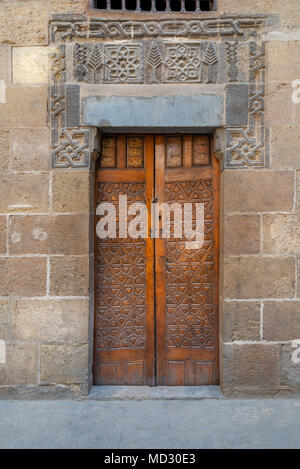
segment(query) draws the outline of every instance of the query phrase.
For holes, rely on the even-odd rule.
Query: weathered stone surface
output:
[[[248,84],[227,84],[226,103],[226,125],[231,126],[237,126],[242,127],[248,125]]]
[[[155,129],[160,128],[182,128],[182,115],[185,115],[185,127],[219,127],[224,125],[224,97],[220,95],[210,95],[208,94],[199,96],[195,95],[155,96],[145,98],[142,96],[137,97],[129,96],[91,96],[82,99],[82,124],[86,126],[94,126],[104,128],[120,128],[122,129],[130,127]]]
[[[300,126],[277,126],[271,128],[271,154],[272,168],[279,169],[300,169],[299,147],[300,147]],[[299,74],[300,77],[300,71]]]
[[[272,171],[268,170],[252,171],[234,170],[236,171],[225,170],[224,175],[224,209],[225,213],[236,212],[252,212],[285,211],[292,211],[294,200],[294,175],[292,171]]]
[[[33,130],[27,129],[14,129],[12,132],[12,150],[11,169],[14,171],[48,171],[50,168],[50,158],[49,153],[50,138],[48,129],[37,129]]]
[[[297,261],[297,296],[300,297],[300,258],[298,258]]]
[[[37,341],[43,343],[79,343],[86,344],[88,341],[88,318],[89,310],[88,299],[42,299],[38,300],[22,299],[17,299],[11,313],[12,319],[12,333],[14,338],[21,341]]]
[[[11,219],[9,243],[10,243],[10,253],[15,254],[75,254],[80,255],[89,253],[89,222],[88,215],[43,215],[39,216],[12,216]]]
[[[75,171],[57,172],[53,172],[52,194],[53,192],[52,200],[53,198],[52,206],[54,211],[63,213],[64,212],[88,212],[90,208],[90,194],[89,171]]]
[[[0,254],[6,254],[7,250],[7,218],[4,216],[0,216]]]
[[[297,339],[300,339],[300,301],[282,301],[278,302],[274,301],[269,301],[264,303],[263,312],[263,339],[270,341],[285,341]]]
[[[49,210],[49,174],[0,174],[0,212],[23,212],[27,211],[32,212],[44,212]]]
[[[82,13],[82,14],[86,12],[87,3],[86,0],[50,0],[49,3],[49,15],[50,17],[55,14],[65,13],[75,13],[79,14]]]
[[[224,217],[224,256],[248,254],[256,254],[260,252],[260,217],[257,215],[235,215]]]
[[[40,378],[42,384],[80,384],[87,381],[88,367],[88,345],[41,345],[41,373]]]
[[[10,257],[8,258],[0,258],[0,296],[7,296],[11,295],[28,297],[33,296],[42,296],[46,294],[46,279],[47,275],[46,270],[46,258],[31,258],[27,257],[23,258],[19,257]]]
[[[27,0],[26,2],[1,2],[0,7],[0,44],[8,44],[26,46],[24,45],[46,44],[47,40],[47,6],[45,1],[31,1]]]
[[[224,344],[224,362],[223,367],[224,379],[223,384],[224,388],[276,388],[279,384],[279,361],[280,347],[276,345],[258,344],[246,345]]]
[[[0,385],[24,385],[37,384],[38,364],[38,346],[31,344],[24,344],[10,343],[6,342],[6,364],[0,364]]]
[[[1,174],[6,171],[8,170],[9,164],[9,132],[4,130],[0,131],[0,170]]]
[[[67,85],[66,88],[66,127],[80,127],[80,85]]]
[[[32,128],[47,128],[47,88],[38,86],[19,86],[15,87],[6,87],[6,101],[4,104],[0,104],[0,127]]]
[[[293,345],[291,344],[283,344],[281,347],[280,373],[280,381],[281,385],[293,387],[299,389],[300,387],[300,339],[298,342]]]
[[[253,301],[237,302],[232,301],[230,302],[224,302],[222,318],[223,330],[223,342],[244,341],[260,341],[260,302]]]
[[[17,48],[13,47],[13,75],[13,83],[16,85],[21,85],[40,84],[47,83],[48,79],[48,59],[50,51],[48,47],[19,47]]]
[[[300,211],[300,171],[297,171],[296,176],[296,210],[299,211]]]
[[[5,80],[3,81],[7,84],[5,85],[10,85],[11,79],[11,48],[8,46],[0,45],[0,80]]]
[[[290,29],[298,25],[300,20],[299,4],[297,0],[291,0],[287,3],[280,0],[243,0],[242,2],[239,0],[218,0],[218,11],[221,13],[225,13],[230,15],[235,14],[267,14],[269,15],[273,14],[279,15],[278,20],[282,28]]]
[[[289,83],[295,79],[295,78],[300,76],[300,62],[294,58],[300,56],[300,45],[299,41],[273,40],[267,42],[267,56],[268,78],[269,82],[278,81]]]
[[[64,256],[62,257],[50,257],[50,294],[56,296],[88,296],[89,292],[89,256]]]
[[[300,255],[300,215],[287,215],[283,214],[275,215],[267,214],[269,215],[263,215],[263,250],[265,254],[286,255]]]
[[[0,340],[7,340],[8,338],[9,317],[9,300],[6,298],[0,298]]]
[[[224,298],[242,299],[253,298],[286,298],[293,297],[295,292],[295,262],[294,258],[275,257],[243,257],[239,258],[224,258]]]
[[[293,90],[291,81],[288,84],[276,81],[277,82],[268,82],[267,90],[266,105],[267,112],[266,113],[266,124],[279,126],[286,125],[300,125],[300,108],[299,104],[293,102],[292,98]]]

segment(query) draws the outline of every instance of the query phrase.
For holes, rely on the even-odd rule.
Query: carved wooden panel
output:
[[[214,254],[213,249],[214,237],[213,204],[213,189],[211,179],[195,182],[179,182],[165,185],[166,196],[165,200],[169,203],[181,201],[181,203],[204,203],[205,217],[205,237],[204,246],[200,249],[187,249],[184,240],[175,240],[171,238],[166,241],[166,293],[167,303],[166,307],[167,329],[167,347],[189,347],[214,346],[215,320],[215,309],[213,292],[214,288]]]
[[[196,204],[204,204],[204,243],[198,247],[189,245],[190,240],[185,233],[179,238],[174,238],[175,218],[171,215],[171,238],[156,239],[156,270],[157,372],[157,385],[193,385],[216,384],[218,380],[218,255],[218,165],[215,156],[210,163],[209,152],[209,137],[186,135],[183,138],[183,157],[184,165],[179,169],[168,166],[168,139],[163,136],[156,137],[156,195],[160,203],[180,204],[184,217],[184,204],[194,204],[191,221],[194,229],[196,224]]]
[[[146,294],[145,273],[145,241],[128,238],[120,238],[117,229],[117,239],[97,239],[98,247],[97,268],[96,272],[97,280],[97,349],[100,350],[145,348],[145,298]],[[127,195],[128,203],[145,202],[145,191],[144,184],[126,183],[113,184],[109,183],[98,184],[98,203],[105,201],[113,203],[117,207],[119,200],[119,195]]]
[[[193,136],[193,166],[196,167],[204,165],[208,165],[210,160],[210,155],[209,140],[207,136],[198,135],[194,135],[196,136]]]
[[[115,168],[116,166],[116,137],[110,136],[104,136],[102,139],[100,158],[100,167],[105,168]]]
[[[167,137],[166,149],[167,153],[166,158],[166,167],[169,168],[178,168],[182,167],[182,137],[180,136],[169,136],[171,137]]]
[[[127,167],[130,168],[143,168],[144,166],[144,138],[142,137],[127,137]]]

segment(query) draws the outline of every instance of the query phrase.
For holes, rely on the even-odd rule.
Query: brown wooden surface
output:
[[[219,375],[218,350],[218,299],[219,211],[219,165],[213,154],[209,137],[203,135],[163,136],[144,135],[144,162],[140,153],[140,137],[120,135],[115,137],[115,158],[113,142],[106,140],[104,168],[100,161],[96,177],[97,194],[96,203],[101,201],[116,200],[119,193],[128,194],[128,202],[145,201],[148,208],[148,238],[144,240],[122,239],[96,241],[95,292],[96,290],[94,384],[171,385],[205,385],[218,383]],[[205,207],[205,240],[202,249],[185,249],[185,239],[151,239],[150,233],[155,227],[151,225],[151,201],[175,203],[203,202]],[[113,257],[118,248],[122,253],[116,264]],[[132,278],[130,267],[138,268]],[[139,298],[138,304],[133,304],[132,298]],[[107,168],[115,162],[115,168]],[[136,319],[132,320],[132,313]]]
[[[154,317],[154,244],[151,238],[143,239],[121,238],[100,240],[96,235],[95,307],[94,383],[109,385],[155,385]],[[149,208],[153,197],[154,161],[154,137],[150,135],[144,136],[144,169],[127,169],[127,142],[125,135],[114,136],[116,143],[116,168],[101,168],[101,154],[99,161],[100,168],[96,176],[96,206],[101,202],[111,202],[117,207],[119,195],[128,195],[128,205],[134,202],[145,202]],[[134,155],[131,155],[130,164],[134,163]]]
[[[157,372],[156,381],[157,385],[207,385],[217,383],[219,374],[218,357],[218,267],[219,231],[219,172],[217,160],[211,156],[209,137],[185,135],[182,142],[183,150],[182,167],[178,167],[180,153],[177,147],[174,152],[174,164],[171,160],[172,152],[166,161],[169,141],[166,137],[160,135],[155,137],[155,185],[158,202],[180,203],[189,202],[203,202],[205,207],[205,237],[204,246],[199,250],[190,250],[185,247],[184,241],[176,239],[155,239],[156,265],[156,368]]]

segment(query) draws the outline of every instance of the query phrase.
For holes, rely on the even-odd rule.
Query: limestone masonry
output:
[[[144,13],[95,10],[91,0],[0,0],[0,376],[0,398],[9,396],[62,397],[89,394],[92,384],[94,303],[94,176],[101,131],[193,131],[212,134],[221,169],[219,338],[220,342],[220,385],[225,396],[286,396],[300,389],[300,331],[300,90],[300,7],[300,0],[218,0],[216,11],[193,13]]]

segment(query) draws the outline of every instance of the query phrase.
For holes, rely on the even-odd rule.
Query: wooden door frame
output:
[[[215,240],[214,245],[216,272],[216,287],[215,291],[216,301],[216,314],[215,337],[216,361],[216,376],[217,384],[220,383],[220,329],[220,300],[219,296],[220,288],[220,230],[220,175],[221,171],[219,158],[216,157],[215,150],[215,141],[213,133],[208,133],[210,144],[210,154],[213,165],[213,174],[217,177],[219,190],[214,189],[214,213],[217,214],[215,221],[214,238]],[[94,264],[93,268],[94,274],[94,289],[93,293],[94,299],[94,315],[93,322],[94,330],[93,337],[94,341],[93,346],[93,368],[94,368],[96,349],[95,345],[96,337],[96,303],[95,299],[96,289],[96,211],[97,204],[96,197],[96,193],[97,169],[94,175],[94,212],[93,216],[94,250]],[[156,343],[159,332],[156,327],[156,322],[155,320],[157,312],[156,299],[156,288],[154,286],[154,325],[155,329],[154,348],[156,354]],[[154,140],[159,136],[172,135],[172,132],[165,133],[153,133],[153,155],[155,155],[155,147]],[[150,386],[156,386],[157,374],[157,370],[155,370],[155,378],[153,383],[148,382]],[[154,181],[155,188],[155,192],[161,190],[161,188],[156,186],[156,181]],[[126,133],[126,135],[138,135],[134,131]],[[153,194],[148,194],[147,205],[148,207],[149,197],[153,198]],[[153,178],[154,176],[155,166],[156,162],[153,162]],[[109,134],[117,134],[122,132],[109,132]],[[157,246],[154,251],[156,257],[157,255]],[[155,356],[155,369],[157,366],[157,361]],[[92,371],[92,377],[94,380],[94,371]],[[97,156],[97,161],[99,158],[100,151]],[[181,135],[183,135],[187,132],[182,132]],[[148,211],[148,216],[150,216],[150,211]],[[155,285],[156,278],[153,279]],[[101,139],[103,134],[98,137]],[[192,133],[197,134],[197,132]]]

